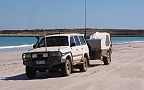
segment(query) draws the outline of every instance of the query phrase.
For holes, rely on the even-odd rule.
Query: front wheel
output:
[[[35,78],[36,76],[36,72],[35,68],[27,66],[26,67],[26,74],[28,78]]]
[[[84,57],[83,62],[84,63],[80,64],[79,68],[81,72],[86,72],[87,70],[88,65],[88,61],[86,57]]]
[[[72,66],[70,60],[67,59],[65,63],[62,65],[61,72],[62,72],[64,76],[69,76],[71,74],[72,70]]]
[[[107,54],[107,58],[106,56],[103,56],[103,59],[104,65],[109,65],[111,62],[111,52],[108,52]]]

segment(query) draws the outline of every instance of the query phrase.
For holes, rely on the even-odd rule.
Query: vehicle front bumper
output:
[[[34,67],[48,67],[49,68],[54,66],[57,65],[61,64],[65,62],[65,60],[61,60],[63,59],[56,57],[58,58],[54,57],[56,58],[52,57],[54,58],[45,58],[37,59],[39,58],[33,59],[27,59],[23,60],[23,64],[27,66]],[[43,63],[38,63],[38,62],[42,62]]]

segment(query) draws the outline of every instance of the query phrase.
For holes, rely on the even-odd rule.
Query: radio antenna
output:
[[[85,0],[85,27],[84,32],[85,30],[84,34],[85,40],[86,38],[86,34],[87,22],[87,1]]]
[[[47,46],[46,33],[46,24],[45,26],[46,23],[44,21],[43,25],[44,23],[44,36],[45,40],[44,38],[45,42],[45,49],[47,52]]]

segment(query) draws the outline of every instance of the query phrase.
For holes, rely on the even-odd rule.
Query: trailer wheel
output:
[[[103,61],[104,65],[109,65],[111,61],[111,52],[108,52],[107,54],[107,58],[106,56],[103,56]]]
[[[71,74],[72,70],[72,66],[70,60],[66,59],[66,61],[67,62],[63,63],[61,70],[62,74],[65,76],[69,76]]]
[[[31,79],[36,77],[36,70],[32,67],[26,66],[26,73],[27,77]]]
[[[82,64],[80,64],[79,68],[81,72],[86,72],[88,67],[88,61],[86,57],[85,56]]]

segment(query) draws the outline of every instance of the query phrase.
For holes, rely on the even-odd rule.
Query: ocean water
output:
[[[17,51],[26,50],[26,51],[30,49],[32,49],[33,43],[34,45],[37,41],[38,40],[34,37],[0,37],[0,51]]]
[[[32,49],[32,47],[37,41],[38,40],[34,37],[0,37],[0,51],[15,51],[13,50],[17,51],[22,50],[27,50]],[[125,44],[134,43],[139,43],[144,42],[144,37],[112,37],[112,41],[113,45]]]
[[[113,46],[114,45],[126,44],[135,43],[140,43],[144,42],[144,37],[140,37],[136,36],[132,37],[133,36],[127,36],[121,37],[123,36],[119,37],[112,37]]]

